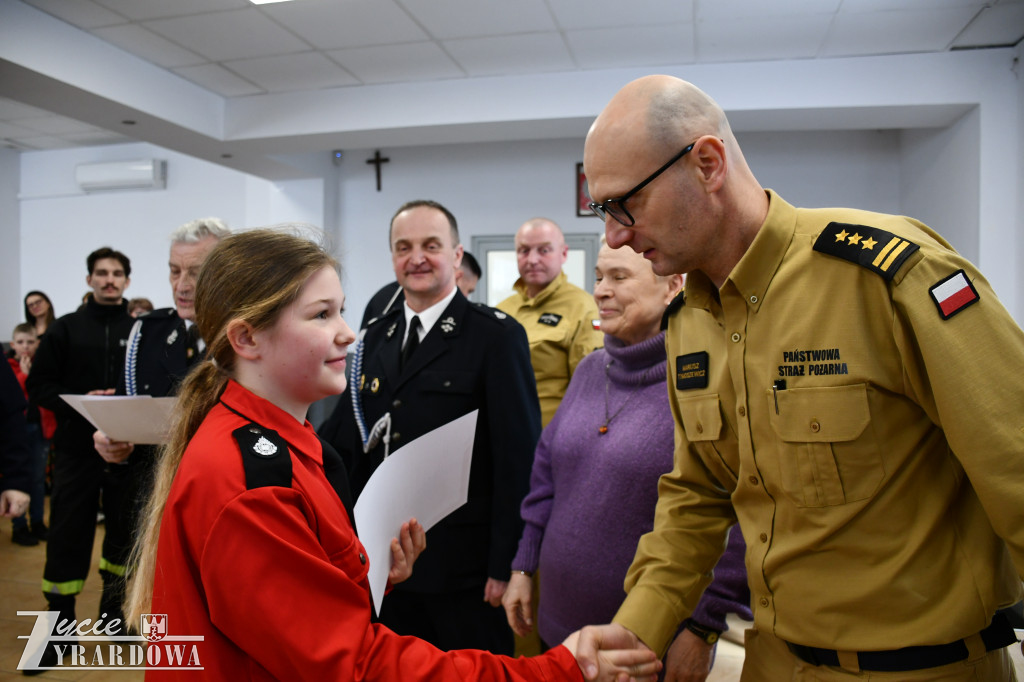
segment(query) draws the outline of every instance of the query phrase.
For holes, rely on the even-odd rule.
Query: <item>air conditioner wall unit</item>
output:
[[[150,159],[82,164],[75,167],[75,179],[80,188],[86,192],[110,190],[145,189],[164,189],[166,185],[166,172],[167,164],[166,160]]]

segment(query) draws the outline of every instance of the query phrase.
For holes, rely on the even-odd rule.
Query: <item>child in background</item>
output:
[[[28,513],[12,520],[12,542],[24,546],[33,546],[46,539],[48,530],[44,522],[45,486],[46,466],[49,449],[49,440],[53,435],[56,425],[53,413],[30,402],[25,414],[31,450],[34,454],[31,490],[27,491],[32,496]],[[35,326],[29,323],[20,323],[13,329],[11,347],[14,354],[8,361],[28,401],[25,383],[39,342]]]

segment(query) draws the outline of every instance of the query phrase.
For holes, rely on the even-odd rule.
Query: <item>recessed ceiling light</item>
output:
[[[251,3],[256,5],[269,4],[281,2],[287,2],[292,0],[250,0]]]

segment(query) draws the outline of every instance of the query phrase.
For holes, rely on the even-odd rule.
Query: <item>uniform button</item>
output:
[[[391,439],[392,441],[396,441],[400,439],[402,435],[398,432],[394,432],[396,433],[391,434]]]
[[[757,477],[755,476],[751,476],[750,475],[749,480],[752,485],[757,486],[759,482]]]
[[[815,433],[820,432],[821,428],[820,422],[816,420],[812,420],[810,424],[810,430]]]
[[[731,336],[731,340],[735,343],[737,343],[741,340],[741,336],[738,332],[734,332]]]
[[[769,605],[769,601],[767,598],[763,597],[759,600],[760,605],[763,607],[768,607]]]
[[[757,296],[756,295],[752,295],[748,298],[752,304],[756,304],[759,300]]]
[[[397,408],[401,407],[402,403],[400,399],[395,399],[392,404],[392,408]]]
[[[361,552],[359,554],[359,559],[361,564],[365,565],[367,560],[365,554]]]
[[[745,412],[745,407],[741,406],[738,409],[738,413],[740,417],[745,417],[746,411]]]
[[[443,382],[443,386],[445,387],[449,387],[451,386],[451,382],[450,380],[446,380]]]
[[[697,423],[696,426],[696,430],[698,434],[702,434],[703,432],[703,427],[701,423]]]
[[[759,537],[762,543],[766,543],[768,539],[768,538],[767,534],[763,533],[761,533]]]

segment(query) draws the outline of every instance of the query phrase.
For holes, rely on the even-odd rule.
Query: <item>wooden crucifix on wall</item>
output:
[[[379,193],[381,190],[381,165],[390,161],[390,159],[386,157],[382,157],[379,149],[375,151],[374,157],[366,160],[366,163],[375,165],[377,190]]]

